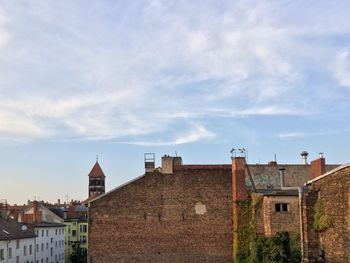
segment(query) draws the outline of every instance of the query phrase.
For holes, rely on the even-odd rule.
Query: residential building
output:
[[[47,207],[43,204],[37,201],[34,201],[29,203],[27,207],[18,216],[18,221],[32,226],[34,230],[36,235],[35,244],[32,249],[35,253],[35,263],[49,263],[53,262],[57,263],[61,263],[65,262],[65,226],[63,223],[63,219],[58,216],[54,213]]]
[[[0,210],[0,263],[35,263],[36,261],[34,246],[35,246],[35,235],[34,230],[25,224],[21,224],[12,219],[9,215],[10,212],[7,210]]]
[[[181,157],[163,156],[161,168],[155,168],[154,155],[146,155],[145,160],[145,174],[100,196],[93,199],[89,204],[89,258],[90,262],[201,262],[233,262],[243,227],[252,222],[255,232],[259,235],[269,236],[281,231],[286,231],[297,235],[300,231],[300,189],[311,176],[311,166],[306,162],[300,165],[295,164],[279,164],[275,163],[248,165],[244,156],[232,156],[232,164],[206,165],[183,165]],[[326,170],[330,170],[338,165],[325,165]]]
[[[73,204],[68,207],[66,214],[66,217],[64,221],[66,232],[65,242],[65,246],[66,262],[70,262],[70,257],[77,248],[81,249],[81,253],[86,254],[88,247],[88,233],[87,206],[77,204]]]
[[[311,164],[319,168],[314,170],[311,180],[306,183],[307,191],[303,197],[303,247],[304,255],[303,262],[319,262],[346,263],[350,263],[350,164],[345,164],[330,171],[326,172],[324,160],[320,159]]]

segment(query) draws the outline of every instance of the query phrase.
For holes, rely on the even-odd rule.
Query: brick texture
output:
[[[305,257],[304,262],[311,262],[316,259],[320,252],[320,247],[325,249],[326,262],[337,263],[350,263],[350,212],[349,208],[350,204],[350,167],[348,166],[312,183],[309,187],[310,188],[309,193],[305,196],[303,204],[303,222],[305,231],[304,232],[304,245]],[[332,223],[331,227],[320,233],[316,233],[313,229],[313,223],[314,205],[319,197],[324,207],[324,214],[331,218]]]
[[[229,166],[225,168],[212,166],[205,168],[197,166],[188,167],[180,165],[173,174],[149,173],[137,180],[95,201],[90,204],[89,233],[89,256],[91,262],[220,262],[232,262],[232,215],[231,170]]]

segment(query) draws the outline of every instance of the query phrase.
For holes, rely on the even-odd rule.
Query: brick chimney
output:
[[[248,192],[245,183],[246,166],[246,162],[244,157],[235,157],[233,158],[232,159],[232,193],[233,201],[243,201],[248,199]]]
[[[313,161],[311,161],[311,179],[313,179],[325,173],[326,171],[325,158],[324,158],[322,153],[320,153],[320,157],[317,159]]]
[[[39,211],[38,203],[39,202],[35,201],[33,203],[33,222],[36,223],[41,223],[42,219],[42,215],[41,211]]]

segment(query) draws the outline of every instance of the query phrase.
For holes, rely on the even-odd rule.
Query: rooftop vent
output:
[[[309,153],[306,151],[302,151],[300,155],[301,155],[303,162],[303,164],[306,164],[304,165],[308,164],[307,159]]]

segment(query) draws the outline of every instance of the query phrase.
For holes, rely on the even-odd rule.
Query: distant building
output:
[[[70,257],[76,249],[80,248],[82,254],[87,254],[88,244],[88,230],[87,211],[87,207],[83,205],[77,204],[73,204],[68,207],[65,218],[64,223],[66,226],[65,248],[66,254],[66,262],[71,262]]]
[[[65,263],[65,250],[64,252],[65,244],[65,226],[63,223],[63,219],[58,216],[43,204],[37,201],[33,201],[19,214],[18,219],[19,222],[27,224],[33,227],[36,235],[36,241],[34,249],[35,255],[35,262],[46,262]]]
[[[303,262],[319,262],[346,263],[350,263],[350,164],[343,165],[328,172],[326,172],[324,160],[319,160],[315,163],[320,169],[315,170],[311,179],[307,183],[308,192],[303,197],[303,247],[304,255]]]
[[[95,197],[105,193],[105,176],[98,162],[98,160],[96,160],[96,162],[89,174],[89,189],[88,193],[89,193],[88,197]]]
[[[153,159],[145,158],[145,174],[94,199],[89,204],[89,258],[91,262],[232,262],[242,226],[250,223],[247,217],[250,212],[254,214],[253,228],[257,234],[269,236],[281,231],[287,231],[293,234],[300,234],[300,222],[299,189],[311,176],[312,169],[305,159],[303,165],[278,164],[274,161],[267,164],[248,165],[243,157],[232,157],[232,165],[183,165],[181,157],[163,156],[161,168],[155,168]],[[338,165],[327,165],[325,170],[330,170]],[[245,208],[246,204],[255,204],[251,209]]]
[[[29,262],[35,262],[36,257],[35,252],[35,235],[34,230],[25,224],[21,224],[12,219],[9,215],[10,214],[8,210],[0,210],[0,262],[12,263]]]

